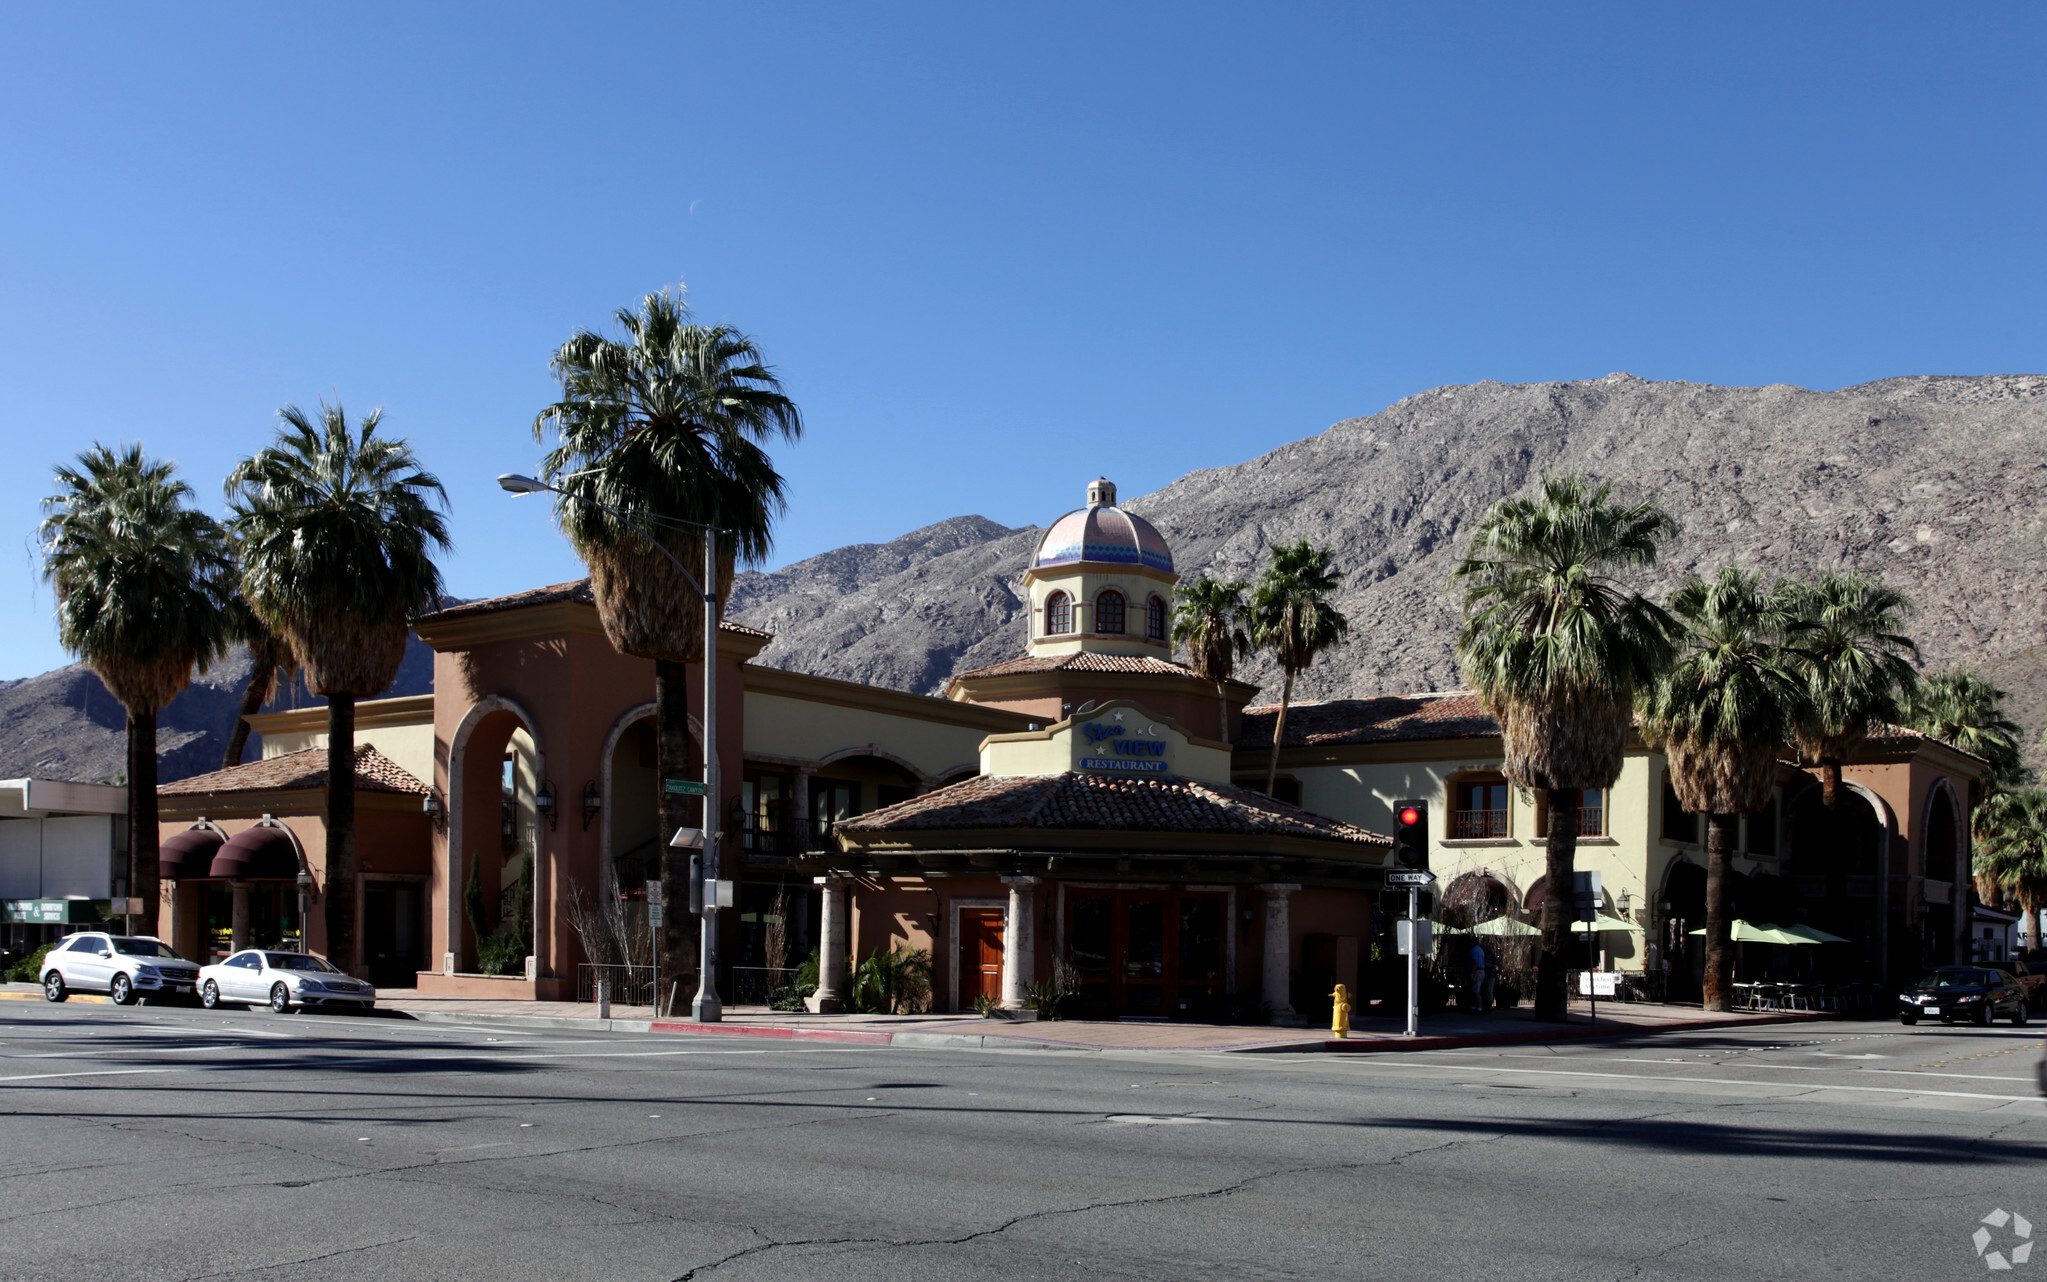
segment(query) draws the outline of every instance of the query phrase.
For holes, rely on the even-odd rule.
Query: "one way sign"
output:
[[[1426,887],[1437,881],[1435,873],[1425,870],[1389,870],[1385,875],[1385,882],[1388,886],[1403,887]]]

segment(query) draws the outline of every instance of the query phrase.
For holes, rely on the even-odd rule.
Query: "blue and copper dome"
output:
[[[1041,540],[1032,562],[1033,568],[1061,566],[1083,562],[1135,565],[1175,574],[1171,551],[1164,538],[1146,521],[1117,507],[1115,485],[1103,478],[1088,486],[1088,506],[1065,514],[1051,525]]]

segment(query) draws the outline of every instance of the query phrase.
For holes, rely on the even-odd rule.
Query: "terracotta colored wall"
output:
[[[436,654],[436,790],[444,799],[450,796],[450,754],[460,727],[476,703],[493,694],[509,699],[530,715],[542,776],[551,783],[559,802],[556,827],[539,829],[535,908],[543,997],[554,996],[546,980],[566,991],[583,954],[561,911],[572,881],[588,890],[596,886],[602,815],[586,832],[580,816],[584,783],[600,779],[603,742],[621,716],[654,697],[653,662],[618,654],[601,634],[566,631],[558,635],[493,642],[469,650]],[[508,714],[494,714],[478,724],[465,750],[463,838],[466,851],[495,856],[498,842],[498,750],[513,723]],[[427,964],[437,970],[450,947],[451,914],[460,937],[458,971],[473,966],[473,944],[457,898],[469,869],[463,861],[451,885],[448,850],[453,824],[435,834]],[[728,652],[720,658],[718,745],[727,793],[737,788],[743,757],[743,688],[738,657]],[[688,668],[693,693],[701,688],[700,664]],[[691,713],[700,715],[699,699],[691,698]]]

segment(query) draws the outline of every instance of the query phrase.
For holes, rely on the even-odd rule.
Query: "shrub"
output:
[[[39,983],[41,979],[41,972],[44,961],[57,942],[53,941],[41,946],[22,960],[16,962],[8,973],[8,979],[13,982]]]
[[[930,995],[930,961],[928,951],[898,947],[885,952],[877,952],[860,961],[851,978],[849,1007],[857,1013],[912,1013],[922,1009]]]

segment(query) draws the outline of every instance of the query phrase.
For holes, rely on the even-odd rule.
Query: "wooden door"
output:
[[[957,1007],[962,1010],[972,1009],[977,996],[999,1002],[1001,998],[1004,943],[1004,912],[1000,909],[961,909],[960,914],[958,974],[960,991],[957,996]]]

